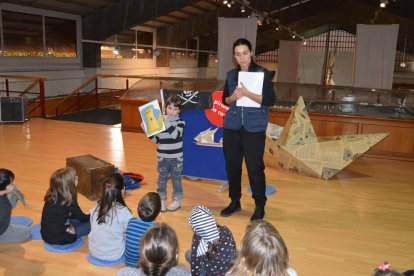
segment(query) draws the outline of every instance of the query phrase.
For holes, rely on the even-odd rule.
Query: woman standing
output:
[[[230,204],[220,212],[221,216],[229,216],[241,210],[240,200],[241,196],[241,185],[242,163],[244,157],[248,174],[253,197],[255,201],[255,210],[250,220],[261,219],[266,215],[264,209],[267,198],[265,194],[266,189],[263,158],[267,125],[269,113],[269,107],[274,105],[276,97],[271,79],[270,74],[266,69],[256,64],[252,59],[252,45],[247,39],[241,38],[234,42],[233,47],[233,51],[234,57],[237,63],[237,67],[228,72],[223,93],[223,102],[230,107],[224,118],[223,147],[226,164],[226,168],[229,184],[229,196],[231,200]],[[251,92],[242,84],[238,88],[238,74],[240,71],[251,72],[264,72],[263,90],[261,95]],[[261,106],[259,107],[247,107],[237,106],[237,101],[243,97],[247,97]]]

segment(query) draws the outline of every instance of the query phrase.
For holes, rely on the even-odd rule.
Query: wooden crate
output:
[[[100,198],[101,194],[102,187],[100,182],[102,178],[111,174],[114,172],[114,165],[113,165],[94,156],[90,155],[82,155],[84,156],[68,157],[66,160],[66,167],[72,167],[76,170],[78,177],[78,184],[77,188],[78,192],[82,194],[91,200],[96,200]]]

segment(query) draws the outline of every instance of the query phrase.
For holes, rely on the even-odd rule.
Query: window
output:
[[[3,43],[0,43],[3,47],[0,52],[2,56],[19,57],[66,57],[75,58],[77,55],[77,44],[76,21],[74,20],[43,16],[34,14],[22,13],[14,11],[2,10],[2,23]],[[43,25],[45,25],[45,29],[43,32]],[[42,36],[45,32],[45,37]]]
[[[61,57],[69,57],[74,58],[76,57],[77,49],[76,45],[77,45],[76,23],[74,20],[70,20],[51,17],[45,17],[45,27],[46,49],[46,56]]]
[[[104,43],[101,47],[101,58],[105,59],[105,58],[140,59],[152,59],[153,32],[148,32],[136,30],[125,30],[121,32],[106,39]]]
[[[4,43],[3,56],[23,57],[32,56],[40,57],[44,55],[43,39],[42,16],[3,10],[2,15],[3,35]]]

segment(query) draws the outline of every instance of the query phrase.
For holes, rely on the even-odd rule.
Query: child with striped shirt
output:
[[[183,192],[181,178],[181,174],[183,167],[183,135],[185,124],[185,122],[179,118],[179,114],[182,108],[180,99],[178,95],[172,95],[167,98],[165,108],[165,114],[163,117],[166,130],[148,138],[157,144],[157,155],[158,163],[157,170],[159,174],[157,183],[158,187],[157,191],[161,198],[161,212],[170,211],[175,211],[181,207],[181,201],[183,197]],[[173,187],[172,202],[167,208],[166,204],[167,194],[166,187],[169,176],[171,176]]]
[[[125,260],[125,265],[128,267],[139,267],[140,262],[140,258],[139,254],[140,250],[140,242],[143,234],[153,225],[155,220],[160,213],[161,203],[160,195],[154,192],[149,192],[140,200],[138,204],[137,211],[139,218],[131,218],[128,223],[126,230],[126,239],[124,256]]]

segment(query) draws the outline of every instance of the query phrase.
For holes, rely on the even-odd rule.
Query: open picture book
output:
[[[165,126],[164,123],[160,106],[158,100],[155,100],[139,107],[139,113],[140,113],[145,130],[145,132],[148,137],[156,134],[161,132],[165,130]]]

